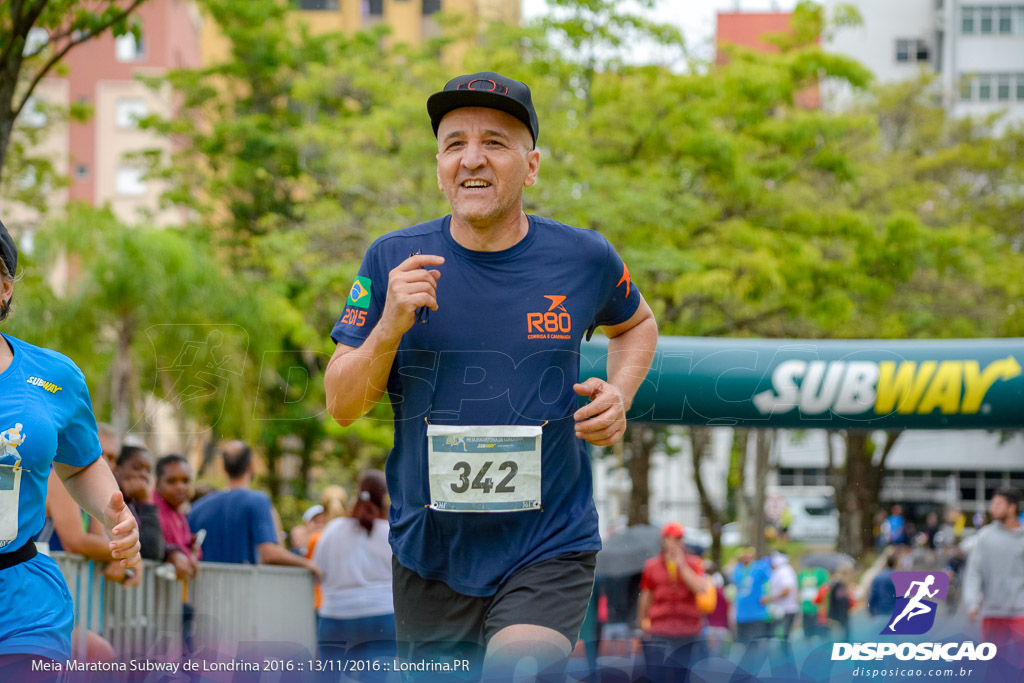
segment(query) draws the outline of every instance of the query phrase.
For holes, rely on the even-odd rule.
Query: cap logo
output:
[[[487,92],[494,92],[501,95],[508,95],[508,87],[493,80],[487,79],[475,79],[468,82],[460,84],[456,87],[457,91],[462,89]]]

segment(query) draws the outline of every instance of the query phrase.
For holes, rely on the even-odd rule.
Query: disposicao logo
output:
[[[369,307],[371,292],[371,279],[365,277],[357,276],[352,286],[346,305],[353,306],[359,308],[368,309]]]
[[[926,633],[934,626],[938,605],[935,600],[945,600],[949,587],[949,576],[943,572],[893,572],[891,576],[895,587],[896,599],[893,612],[879,635],[920,635]],[[880,660],[888,656],[895,656],[898,660],[988,661],[996,655],[997,649],[993,643],[975,643],[969,642],[903,642],[834,643],[831,660]]]
[[[893,572],[891,576],[895,587],[896,600],[892,617],[881,633],[888,635],[896,634],[903,635],[922,635],[933,627],[937,610],[937,603],[933,600],[945,600],[949,586],[949,576],[943,572]]]

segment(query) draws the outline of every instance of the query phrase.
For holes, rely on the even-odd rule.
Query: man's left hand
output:
[[[626,428],[626,408],[624,399],[620,391],[616,386],[598,378],[591,377],[582,383],[575,384],[573,389],[579,396],[589,396],[590,402],[574,413],[576,437],[598,446],[610,446],[621,438]]]

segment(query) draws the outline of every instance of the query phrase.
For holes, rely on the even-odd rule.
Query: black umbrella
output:
[[[800,564],[804,567],[820,567],[825,569],[830,572],[834,572],[841,566],[845,565],[851,567],[855,567],[855,562],[854,558],[847,554],[838,552],[816,552],[806,554],[800,558]]]
[[[651,525],[637,525],[620,532],[603,541],[603,549],[598,553],[596,574],[605,577],[623,577],[641,573],[646,560],[658,554],[661,548],[661,531]]]

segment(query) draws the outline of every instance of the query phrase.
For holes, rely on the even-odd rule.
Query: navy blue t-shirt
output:
[[[196,502],[188,518],[189,527],[196,532],[205,528],[207,535],[202,547],[203,560],[213,562],[248,564],[257,564],[259,560],[257,547],[263,543],[275,543],[279,541],[273,519],[271,501],[264,492],[247,489],[235,489],[210,493]]]
[[[389,272],[415,252],[445,257],[437,290],[438,311],[429,311],[426,323],[416,323],[403,337],[386,386],[395,414],[395,441],[386,466],[390,496],[391,543],[398,562],[425,578],[443,581],[455,590],[471,596],[491,596],[508,576],[521,568],[564,553],[601,549],[587,443],[575,437],[573,414],[579,405],[572,385],[579,381],[581,340],[592,326],[624,323],[636,312],[641,298],[620,258],[602,235],[530,215],[528,235],[510,249],[483,253],[462,247],[451,237],[448,216],[382,236],[368,249],[344,312],[332,332],[333,341],[358,348],[366,339],[383,311]],[[499,513],[453,512],[430,509],[426,432],[428,423],[435,425],[543,425],[541,509]]]

